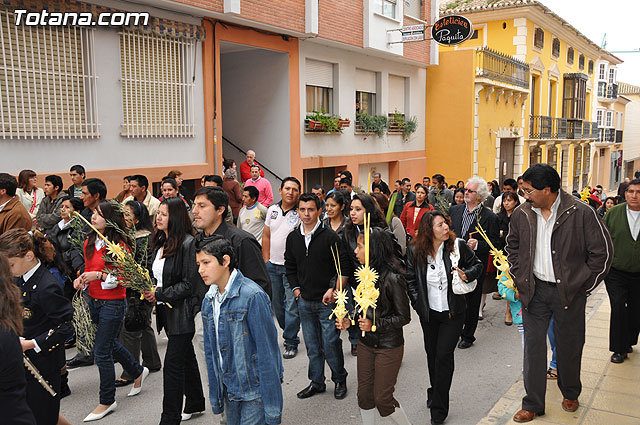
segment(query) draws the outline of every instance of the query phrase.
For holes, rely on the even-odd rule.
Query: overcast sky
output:
[[[618,80],[640,86],[640,21],[640,0],[539,0],[544,4],[599,46],[602,42],[604,34],[606,33],[606,49],[625,62],[618,66]],[[627,51],[629,50],[638,50],[638,53],[616,53],[616,51]]]

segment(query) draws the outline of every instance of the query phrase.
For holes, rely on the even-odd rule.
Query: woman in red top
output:
[[[434,209],[429,203],[427,199],[428,190],[424,186],[419,185],[416,190],[416,200],[412,202],[407,203],[402,211],[400,219],[406,231],[412,238],[416,236],[416,231],[418,228],[423,215],[427,212]]]
[[[85,271],[73,282],[76,289],[88,289],[91,300],[89,307],[93,321],[97,326],[94,348],[95,360],[99,370],[100,380],[100,404],[83,420],[87,422],[101,419],[116,408],[115,393],[115,372],[114,361],[118,361],[130,375],[135,377],[134,386],[127,396],[139,395],[144,380],[149,372],[148,368],[143,368],[120,343],[117,338],[122,325],[126,308],[126,290],[118,281],[118,277],[107,272],[110,267],[104,259],[107,255],[105,242],[97,236],[96,231],[90,231],[84,245]],[[119,244],[127,249],[130,242],[127,238],[111,226],[107,227],[107,220],[121,229],[126,229],[126,224],[122,210],[117,202],[102,200],[91,217],[91,224],[112,242]]]

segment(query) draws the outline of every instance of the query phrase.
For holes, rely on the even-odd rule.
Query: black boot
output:
[[[72,393],[68,384],[68,377],[69,373],[68,373],[65,368],[61,375],[60,397],[61,399],[65,397],[66,397]]]

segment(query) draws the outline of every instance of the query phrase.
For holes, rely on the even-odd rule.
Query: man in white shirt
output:
[[[131,196],[124,199],[122,203],[123,205],[132,200],[136,200],[143,203],[147,207],[149,214],[152,218],[156,215],[160,202],[157,198],[153,197],[148,190],[149,184],[147,177],[143,175],[135,175],[131,177],[130,186]]]
[[[258,202],[258,198],[259,194],[258,189],[252,186],[249,186],[244,188],[242,196],[243,200],[243,206],[240,210],[238,216],[237,227],[250,233],[262,244],[262,240],[266,217],[267,215],[267,208]]]
[[[299,219],[297,205],[301,190],[301,185],[298,179],[294,177],[286,177],[283,181],[279,190],[282,200],[268,208],[262,239],[262,248],[264,260],[271,279],[272,289],[272,306],[279,325],[283,332],[285,350],[282,357],[288,359],[296,357],[300,340],[298,336],[300,328],[300,320],[296,301],[286,276],[284,255],[286,246],[286,240],[289,233],[299,225]]]

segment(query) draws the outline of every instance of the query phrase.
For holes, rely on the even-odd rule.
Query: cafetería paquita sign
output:
[[[473,33],[473,27],[471,21],[463,16],[455,15],[451,15],[438,19],[432,27],[432,37],[438,44],[449,46],[459,44],[471,37]]]

